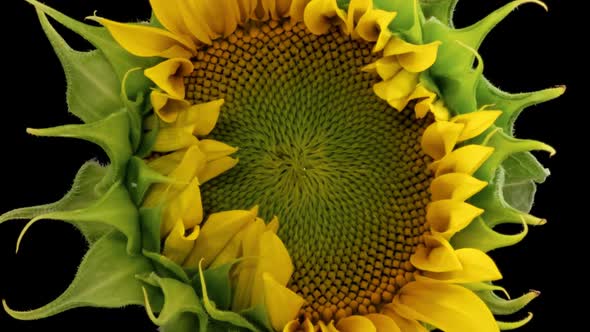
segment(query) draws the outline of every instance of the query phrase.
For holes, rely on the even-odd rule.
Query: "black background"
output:
[[[513,13],[492,32],[480,50],[485,62],[484,74],[504,91],[516,92],[530,91],[563,84],[569,86],[566,94],[558,100],[529,108],[517,122],[517,136],[541,140],[555,147],[559,153],[550,159],[544,154],[537,155],[553,173],[539,189],[533,214],[549,219],[547,225],[530,229],[529,235],[517,246],[492,252],[505,278],[500,282],[515,297],[531,289],[541,290],[542,296],[525,308],[519,317],[531,310],[535,316],[533,321],[519,331],[568,331],[583,326],[583,317],[576,316],[574,299],[583,298],[585,276],[581,269],[588,260],[583,238],[586,230],[585,203],[575,197],[584,197],[586,171],[587,131],[584,123],[588,109],[582,98],[584,62],[587,58],[581,48],[585,41],[587,32],[577,14],[576,1],[547,0],[548,13],[538,6],[524,5]],[[67,191],[78,168],[86,160],[96,158],[106,161],[103,153],[91,144],[67,139],[40,139],[25,134],[25,127],[40,128],[79,122],[74,116],[67,114],[65,100],[65,79],[60,65],[40,27],[33,7],[20,0],[3,1],[1,52],[2,80],[0,124],[1,166],[0,213],[17,207],[34,205],[56,201]],[[14,254],[15,243],[24,222],[14,221],[0,225],[0,299],[6,299],[12,308],[21,310],[42,306],[61,294],[71,281],[85,249],[84,241],[74,228],[62,222],[44,220],[32,227],[25,237],[18,255]],[[0,332],[61,330],[100,331],[156,331],[141,307],[129,307],[124,309],[75,309],[40,321],[24,322],[13,320],[0,308]],[[53,0],[46,3],[72,17],[82,19],[98,9],[98,15],[121,21],[133,21],[149,18],[148,0]],[[463,0],[458,6],[455,19],[457,27],[467,26],[508,1],[502,0],[489,1]],[[90,46],[65,29],[59,29],[77,50],[89,50]]]

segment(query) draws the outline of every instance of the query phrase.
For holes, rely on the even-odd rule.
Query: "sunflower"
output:
[[[374,0],[173,0],[150,0],[153,15],[149,22],[122,23],[96,16],[89,17],[102,26],[82,24],[34,0],[28,0],[36,9],[42,26],[62,62],[68,81],[68,107],[84,124],[26,130],[32,135],[80,138],[99,145],[111,160],[107,166],[91,161],[81,166],[71,191],[56,203],[11,211],[1,216],[0,221],[30,218],[17,241],[17,250],[26,231],[39,220],[56,219],[74,224],[91,244],[70,287],[50,304],[30,311],[15,311],[3,300],[4,310],[17,319],[39,319],[79,306],[119,307],[132,304],[145,306],[148,317],[165,331],[429,331],[494,331],[519,328],[532,318],[531,313],[518,321],[506,322],[493,316],[516,313],[539,294],[533,291],[511,301],[498,294],[507,291],[492,283],[502,277],[488,251],[518,243],[532,226],[545,221],[529,214],[535,184],[547,175],[530,150],[556,151],[542,142],[514,138],[513,123],[523,107],[562,95],[562,87],[514,96],[500,91],[483,78],[483,61],[476,50],[488,32],[511,11],[523,3],[545,4],[535,0],[510,2],[469,28],[453,29],[451,16],[456,1]],[[97,49],[83,54],[72,50],[50,24],[47,15],[84,37]],[[500,234],[493,228],[502,223],[520,223],[524,231],[515,235]]]

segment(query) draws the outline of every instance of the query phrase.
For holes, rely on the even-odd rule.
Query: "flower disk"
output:
[[[371,87],[380,80],[378,75],[362,71],[363,67],[377,60],[379,53],[371,53],[372,43],[351,39],[336,28],[323,35],[314,35],[301,23],[294,25],[273,21],[252,26],[249,30],[239,29],[232,35],[199,52],[193,73],[185,79],[188,99],[197,104],[222,98],[226,99],[218,124],[210,136],[240,149],[236,154],[240,162],[226,174],[202,185],[204,210],[211,212],[260,206],[260,213],[267,221],[277,214],[282,225],[279,232],[293,259],[295,270],[290,287],[306,299],[308,304],[300,311],[313,320],[331,320],[358,313],[376,312],[381,301],[390,302],[397,289],[412,279],[413,268],[408,260],[424,232],[425,207],[429,200],[428,189],[431,177],[426,165],[431,161],[421,150],[420,141],[423,131],[432,121],[432,117],[417,120],[412,110],[398,112],[377,96]]]

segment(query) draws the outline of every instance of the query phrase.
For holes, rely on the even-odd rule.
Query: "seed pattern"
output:
[[[259,204],[261,216],[267,220],[276,214],[282,224],[279,233],[290,253],[296,268],[289,287],[307,300],[300,313],[314,321],[338,319],[351,315],[376,312],[382,304],[390,302],[400,287],[413,279],[415,270],[408,260],[425,233],[425,208],[430,199],[428,189],[432,177],[425,166],[431,161],[422,151],[419,143],[424,129],[433,121],[432,117],[416,119],[412,110],[396,111],[373,93],[372,86],[380,80],[376,75],[364,72],[360,69],[377,59],[380,54],[371,52],[372,44],[345,36],[336,28],[321,36],[313,35],[301,24],[271,21],[247,26],[201,50],[196,57],[194,72],[185,78],[188,99],[195,103],[224,98],[225,102],[212,138],[240,148],[236,155],[240,160],[236,167],[202,186],[204,208],[207,213],[224,210],[246,209]]]

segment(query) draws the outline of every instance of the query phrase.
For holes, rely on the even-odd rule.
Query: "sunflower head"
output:
[[[525,106],[560,96],[562,87],[512,96],[493,87],[482,75],[483,61],[476,51],[487,33],[513,9],[527,1],[513,1],[468,28],[453,29],[451,17],[456,1],[298,0],[150,1],[154,16],[146,23],[123,23],[92,16],[103,27],[89,27],[33,0],[43,28],[67,69],[69,107],[85,124],[28,130],[32,135],[74,137],[94,142],[104,149],[112,162],[105,167],[91,161],[80,168],[71,192],[53,205],[14,210],[0,217],[0,221],[31,218],[18,241],[31,225],[42,219],[64,220],[77,226],[92,244],[73,283],[63,295],[47,306],[24,313],[4,307],[15,318],[30,319],[45,317],[81,304],[110,307],[142,303],[152,321],[167,331],[348,331],[495,331],[520,327],[530,320],[531,315],[513,323],[499,320],[493,315],[514,314],[539,294],[534,291],[512,301],[497,295],[506,290],[491,283],[502,277],[488,251],[520,242],[530,226],[544,223],[530,214],[530,186],[545,179],[546,173],[529,151],[535,150],[555,151],[541,142],[518,139],[512,136],[512,122]],[[47,20],[47,15],[82,35],[99,50],[84,56],[70,49]],[[493,228],[502,223],[522,223],[522,233],[504,236]]]

